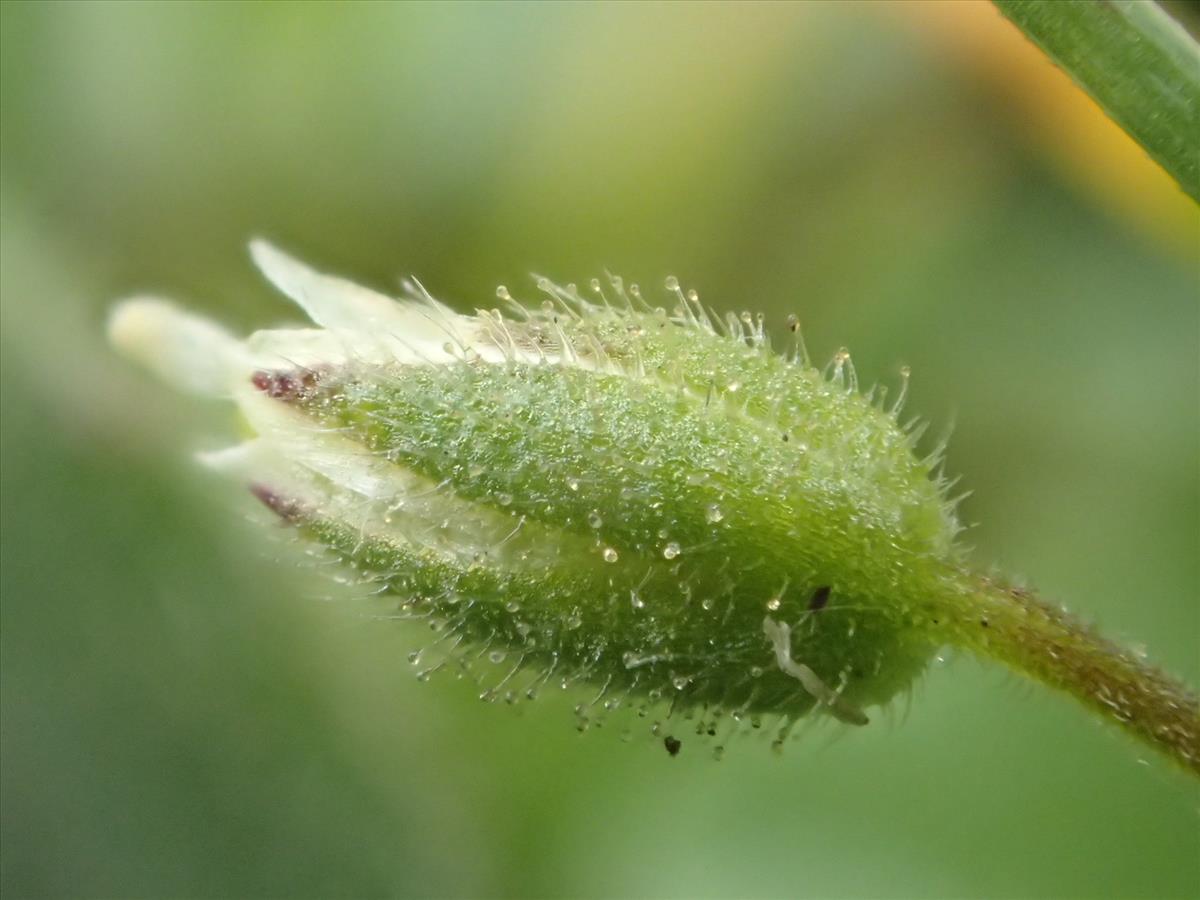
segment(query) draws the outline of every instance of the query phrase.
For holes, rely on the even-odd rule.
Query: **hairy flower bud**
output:
[[[672,311],[648,307],[636,287],[592,282],[593,302],[540,278],[541,307],[524,307],[499,288],[508,310],[457,315],[415,286],[402,302],[312,271],[265,243],[255,242],[252,255],[267,277],[306,311],[318,329],[260,331],[243,342],[158,300],[129,300],[114,312],[110,331],[115,344],[187,389],[231,396],[256,437],[206,461],[239,476],[278,515],[374,579],[409,612],[444,620],[464,661],[488,652],[535,676],[593,683],[614,700],[664,697],[719,712],[780,713],[790,720],[816,706],[848,723],[865,724],[863,708],[888,701],[921,671],[935,648],[931,585],[954,569],[956,521],[927,460],[919,460],[895,413],[859,394],[848,354],[839,353],[825,377],[809,366],[798,341],[786,357],[770,350],[760,317],[715,317],[670,279]]]
[[[915,433],[896,421],[905,390],[890,408],[860,393],[848,353],[839,351],[824,374],[809,366],[794,317],[790,352],[771,351],[759,316],[714,316],[669,278],[670,310],[650,307],[634,284],[591,282],[592,300],[540,278],[541,306],[529,308],[497,288],[506,309],[456,315],[414,283],[400,302],[309,269],[267,244],[255,241],[251,254],[268,279],[302,307],[318,328],[259,331],[241,342],[211,323],[156,299],[129,299],[113,312],[109,335],[117,346],[184,390],[232,398],[254,438],[204,460],[240,478],[275,515],[357,571],[410,617],[425,618],[440,631],[440,661],[477,673],[487,699],[527,695],[549,680],[593,685],[593,699],[578,706],[581,722],[624,704],[700,714],[699,733],[768,713],[782,718],[777,746],[797,719],[814,709],[851,725],[867,724],[864,708],[883,704],[910,685],[940,645],[949,643],[995,659],[1062,691],[1200,774],[1200,703],[1193,692],[1056,607],[965,569],[954,542],[958,528],[937,453],[920,459],[914,452]]]

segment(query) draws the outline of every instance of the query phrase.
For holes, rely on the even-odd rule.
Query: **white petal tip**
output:
[[[274,286],[300,306],[317,325],[341,335],[358,356],[365,358],[389,357],[405,363],[431,364],[449,361],[452,357],[442,349],[448,340],[462,343],[454,325],[461,319],[439,303],[411,301],[402,302],[339,277],[319,273],[262,239],[253,239],[249,245],[252,258],[262,273]]]
[[[295,285],[297,278],[310,277],[314,274],[312,270],[265,239],[255,238],[249,242],[249,249],[252,260],[267,279],[286,293],[290,295],[289,285]]]
[[[253,440],[232,446],[210,451],[200,451],[195,454],[196,460],[207,467],[220,472],[238,472],[246,468],[248,462],[252,460],[258,449],[258,442]]]
[[[220,396],[227,393],[232,379],[245,357],[239,342],[219,326],[207,319],[186,313],[167,301],[151,297],[137,297],[120,302],[110,313],[107,331],[110,342],[123,355],[145,366],[165,381],[182,390],[205,395]]]

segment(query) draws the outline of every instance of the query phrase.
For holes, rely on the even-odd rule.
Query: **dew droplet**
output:
[[[762,667],[758,666],[752,666],[749,671],[750,676],[753,678],[758,678],[762,676],[764,671]]]
[[[488,655],[488,660],[494,664],[497,664],[503,662],[506,656],[506,652],[499,650],[493,650]]]
[[[781,598],[777,596],[769,599],[766,604],[767,609],[771,611],[775,611],[779,609],[781,604]]]
[[[691,680],[688,676],[677,675],[677,676],[672,677],[671,682],[673,687],[677,690],[682,690],[690,684]]]
[[[605,547],[602,552],[602,556],[605,562],[614,563],[618,560],[619,556],[618,552],[613,547]]]
[[[507,301],[512,299],[511,295],[508,289],[505,285],[499,285],[496,289],[496,295],[499,299]]]
[[[496,496],[497,502],[502,506],[508,506],[513,502],[513,498],[511,494],[505,493],[501,493]]]
[[[706,508],[705,515],[706,521],[711,524],[715,524],[721,522],[724,517],[723,512],[717,504],[711,504]]]
[[[632,607],[636,610],[642,610],[645,606],[645,602],[636,590],[630,590],[630,598]]]
[[[578,478],[571,477],[567,479],[567,484],[571,491],[578,491],[580,483]]]
[[[593,511],[588,515],[587,520],[589,526],[593,529],[599,529],[603,523],[602,517],[597,512]]]
[[[670,560],[674,559],[680,555],[681,551],[680,545],[676,542],[670,542],[663,548],[663,555],[665,559]]]

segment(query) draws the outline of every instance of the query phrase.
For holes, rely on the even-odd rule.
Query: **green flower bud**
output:
[[[850,355],[841,350],[823,375],[808,364],[794,319],[786,354],[771,350],[760,316],[717,317],[668,278],[668,309],[650,307],[636,286],[592,281],[590,299],[539,278],[540,306],[521,305],[498,288],[505,309],[458,315],[414,285],[401,302],[312,270],[258,241],[252,255],[267,277],[306,311],[318,329],[260,331],[243,342],[158,300],[129,300],[113,313],[113,342],[184,388],[232,397],[255,438],[205,460],[240,477],[275,514],[366,576],[411,616],[428,617],[443,629],[444,662],[484,670],[485,697],[531,695],[544,682],[592,684],[597,703],[704,710],[704,721],[777,713],[788,724],[813,709],[855,725],[910,685],[947,640],[987,652],[997,636],[1030,628],[1011,616],[1015,595],[978,601],[976,582],[965,581],[955,537],[959,529],[935,456],[918,458],[913,433],[897,422],[904,394],[889,408],[859,392]],[[982,607],[997,626],[977,639]]]

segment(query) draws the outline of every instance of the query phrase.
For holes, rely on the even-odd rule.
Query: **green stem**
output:
[[[1200,46],[1152,0],[994,0],[995,5],[1099,103],[1180,185],[1194,200],[1200,201]]]
[[[983,656],[991,657],[1045,684],[1064,691],[1138,739],[1170,757],[1200,776],[1200,699],[1183,684],[1145,662],[1139,655],[1106,640],[1062,609],[1047,604],[1026,591],[1002,586],[980,576],[967,576],[957,606],[968,611],[967,616],[957,615],[948,624],[953,642]]]

